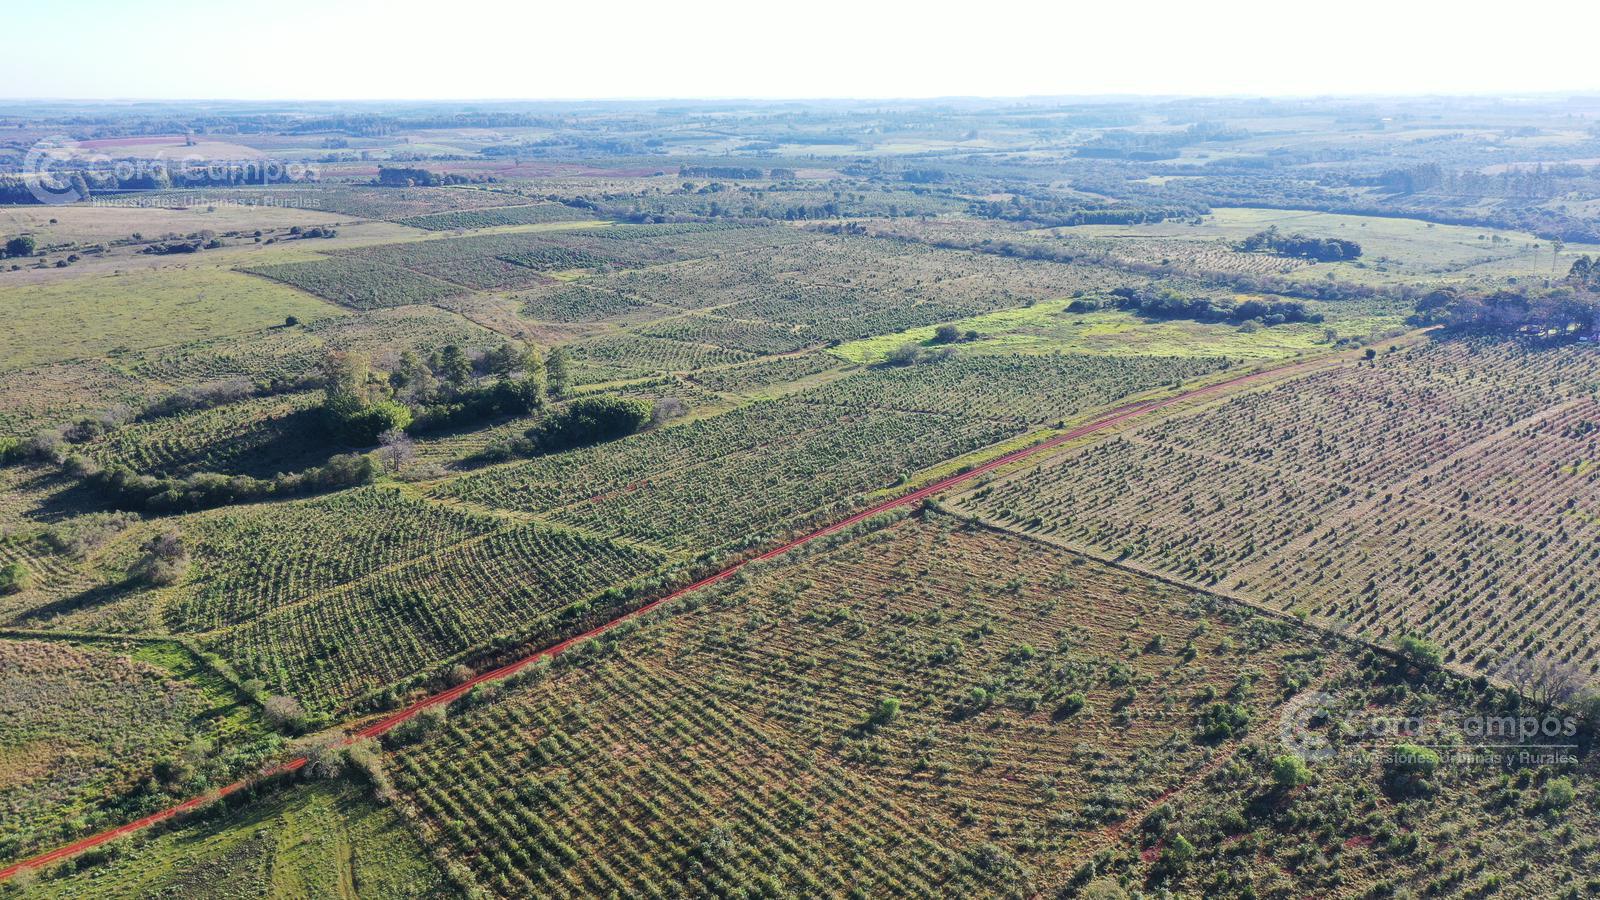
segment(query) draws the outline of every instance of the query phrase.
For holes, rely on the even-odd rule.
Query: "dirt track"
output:
[[[912,492],[887,500],[733,565],[624,614],[604,624],[508,664],[480,674],[462,684],[426,698],[350,733],[341,743],[345,745],[384,734],[428,708],[449,704],[479,685],[507,678],[537,661],[554,657],[572,646],[605,633],[660,606],[700,589],[724,581],[754,562],[772,559],[821,537],[838,532],[875,515],[911,504],[1014,462],[1043,453],[1077,439],[1150,412],[1265,378],[1278,377],[1330,364],[1325,358],[1231,377],[1162,399],[1139,401],[1114,408],[1099,417],[1046,440],[996,458],[964,472],[944,477]],[[242,780],[147,816],[0,869],[0,882],[23,870],[40,868],[167,820],[237,792],[259,781],[298,771],[309,762],[303,755],[269,768],[253,778]]]

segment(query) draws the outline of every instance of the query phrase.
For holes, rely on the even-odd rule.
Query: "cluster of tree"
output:
[[[197,473],[183,478],[142,475],[120,464],[98,470],[80,457],[68,457],[68,471],[80,474],[87,485],[100,493],[116,508],[157,512],[189,511],[231,504],[326,491],[367,483],[376,475],[376,467],[371,458],[356,453],[332,456],[324,465],[266,479],[209,472]]]
[[[900,367],[941,361],[955,357],[957,353],[956,347],[946,345],[935,348],[926,348],[915,342],[906,342],[895,347],[885,355],[884,365]]]
[[[1600,321],[1600,294],[1567,283],[1551,288],[1528,292],[1506,289],[1486,293],[1447,286],[1428,293],[1416,302],[1414,315],[1408,321],[1415,325],[1443,324],[1450,327],[1484,329],[1494,331],[1589,331]]]
[[[182,240],[153,243],[148,245],[139,252],[146,254],[159,255],[187,254],[198,252],[204,249],[218,249],[225,245],[219,238],[213,237],[209,239]]]
[[[765,173],[761,168],[753,167],[719,166],[681,166],[679,171],[680,177],[742,179],[762,179]]]
[[[336,351],[328,355],[323,364],[323,382],[325,394],[323,409],[329,429],[336,438],[351,445],[366,446],[376,443],[379,434],[392,429],[405,429],[413,421],[413,413],[407,405],[394,399],[394,391],[389,381],[373,372],[369,356],[362,353]]]
[[[1376,184],[1394,193],[1410,194],[1428,191],[1438,187],[1443,183],[1445,177],[1442,168],[1436,163],[1425,164],[1388,170],[1380,174],[1376,180]]]
[[[1188,219],[1210,213],[1210,208],[1203,205],[1177,204],[1106,203],[1087,201],[1080,197],[1015,193],[1007,201],[976,201],[968,205],[968,212],[975,216],[1006,221],[1029,222],[1051,227],[1103,224],[1119,225],[1156,223],[1172,219]]]
[[[438,173],[425,168],[380,166],[378,174],[373,184],[385,187],[430,187],[478,183],[486,180],[481,177],[447,173]]]
[[[458,345],[448,345],[424,358],[413,350],[404,351],[388,373],[373,371],[369,357],[356,353],[331,353],[323,368],[324,412],[333,436],[353,446],[370,446],[388,431],[408,431],[413,433],[466,425],[496,416],[525,415],[543,408],[549,398],[564,397],[570,385],[570,356],[564,348],[556,348],[546,361],[535,348],[507,343],[472,357]]]
[[[3,252],[0,252],[0,258],[23,258],[32,257],[37,249],[36,239],[30,235],[21,235],[7,240],[3,247]]]
[[[1082,312],[1106,306],[1132,311],[1151,318],[1179,318],[1207,322],[1242,322],[1258,320],[1268,326],[1289,323],[1319,323],[1323,321],[1323,314],[1309,312],[1303,303],[1298,301],[1253,298],[1237,301],[1226,298],[1186,297],[1171,289],[1135,288],[1113,288],[1109,301],[1098,301],[1091,298],[1076,298],[1068,307],[1069,311]]]
[[[1565,280],[1580,289],[1591,291],[1600,291],[1600,257],[1592,258],[1584,254],[1574,261]]]
[[[603,395],[579,398],[553,411],[522,436],[509,441],[497,442],[478,454],[477,461],[485,462],[554,452],[622,438],[648,427],[654,427],[688,412],[688,405],[675,398],[663,398],[651,403],[641,399]]]
[[[979,331],[967,329],[964,333],[956,326],[952,324],[944,324],[937,327],[932,342],[936,344],[949,344],[976,341],[980,336]]]
[[[1274,225],[1241,241],[1235,246],[1242,252],[1268,251],[1281,256],[1311,259],[1321,261],[1338,261],[1360,258],[1363,250],[1357,242],[1335,238],[1319,238],[1297,233],[1282,235]]]
[[[581,397],[548,416],[527,432],[527,436],[540,451],[549,452],[617,439],[637,432],[651,420],[653,405],[643,399],[612,396]]]
[[[565,348],[557,347],[546,361],[534,347],[523,348],[507,343],[472,358],[457,346],[449,345],[423,359],[414,352],[403,353],[387,381],[395,396],[415,413],[408,431],[417,432],[455,427],[500,415],[524,415],[541,409],[549,398],[562,398],[570,386],[570,357]]]

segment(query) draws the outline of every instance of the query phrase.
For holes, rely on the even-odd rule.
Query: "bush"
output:
[[[1576,800],[1576,791],[1572,781],[1567,778],[1553,778],[1545,784],[1541,794],[1540,807],[1549,810],[1561,810],[1570,806]]]
[[[263,717],[269,726],[284,733],[296,733],[304,728],[307,716],[298,701],[291,697],[280,695],[268,696],[262,706]]]
[[[526,433],[541,450],[552,451],[617,439],[635,433],[649,421],[652,413],[652,405],[644,400],[609,396],[581,398],[569,404],[563,409],[551,415]]]
[[[1080,692],[1074,692],[1066,696],[1056,711],[1055,717],[1059,719],[1077,715],[1087,707],[1087,701],[1085,695]]]
[[[1274,758],[1272,764],[1273,779],[1276,786],[1286,790],[1295,788],[1308,783],[1311,779],[1311,772],[1305,762],[1300,756],[1292,754],[1284,754]]]
[[[30,257],[35,253],[37,246],[36,239],[30,235],[24,235],[7,240],[5,246],[5,257]]]
[[[1211,705],[1201,717],[1202,738],[1211,741],[1221,741],[1243,734],[1248,727],[1251,717],[1248,709],[1242,705],[1218,702]]]
[[[1389,786],[1400,795],[1430,793],[1432,789],[1427,780],[1438,768],[1442,762],[1440,756],[1432,749],[1402,742],[1393,748],[1387,767]]]
[[[0,567],[0,595],[20,592],[29,589],[32,584],[32,574],[26,565],[20,561],[15,561]]]
[[[1397,644],[1397,649],[1404,658],[1416,665],[1427,668],[1437,668],[1443,664],[1443,654],[1441,650],[1436,644],[1419,637],[1408,635],[1401,638]]]
[[[130,580],[153,587],[164,587],[178,583],[187,574],[190,558],[179,532],[174,529],[168,529],[150,540],[142,547],[143,555],[129,572]]]
[[[448,714],[443,706],[430,706],[420,711],[395,727],[384,736],[384,743],[391,748],[417,743],[441,729],[447,720]]]

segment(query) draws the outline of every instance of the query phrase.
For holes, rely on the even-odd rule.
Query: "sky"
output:
[[[10,99],[304,99],[867,98],[1137,94],[1292,96],[1339,94],[1478,94],[1599,92],[1600,0],[1490,5],[1473,0],[1345,0],[1317,3],[1244,0],[1067,0],[944,2],[656,0],[542,3],[531,0],[468,0],[458,3],[364,0],[323,0],[314,4],[256,4],[179,0],[150,4],[116,0],[0,0],[0,20],[8,34],[0,61],[0,97]]]

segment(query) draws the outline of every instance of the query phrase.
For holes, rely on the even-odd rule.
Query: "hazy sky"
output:
[[[0,96],[11,98],[449,99],[456,98],[774,97],[896,97],[1134,93],[1193,94],[1472,93],[1600,90],[1600,1],[1511,4],[1403,0],[1139,2],[1135,0],[875,3],[871,0],[598,2],[334,0],[303,4],[106,0],[4,0],[0,14],[7,36],[0,60]]]

